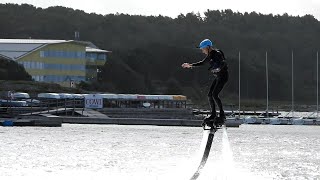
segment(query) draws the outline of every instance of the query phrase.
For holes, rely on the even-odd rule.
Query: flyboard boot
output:
[[[211,115],[205,118],[204,119],[202,123],[202,127],[205,129],[206,125],[207,126],[211,128],[214,126],[214,122],[216,118],[216,116],[215,115]]]
[[[220,114],[220,116],[215,118],[214,120],[214,124],[216,127],[220,127],[225,124],[226,118],[227,117],[223,114]]]

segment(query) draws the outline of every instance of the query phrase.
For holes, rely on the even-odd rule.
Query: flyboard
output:
[[[222,129],[222,126],[218,126],[218,127],[214,125],[210,127],[209,127],[205,125],[204,127],[203,125],[204,131],[209,131],[207,140],[205,148],[203,153],[202,158],[198,167],[196,171],[190,179],[191,180],[195,180],[199,177],[201,172],[205,165],[207,161],[210,151],[214,137],[215,133],[218,129]],[[225,126],[224,124],[223,126]]]

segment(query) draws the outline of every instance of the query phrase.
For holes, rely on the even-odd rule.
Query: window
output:
[[[99,54],[98,56],[98,60],[106,60],[106,55],[104,54]]]
[[[19,64],[23,65],[25,69],[44,69],[45,67],[44,68],[44,63],[42,62],[29,61],[25,61],[23,62],[19,62]]]
[[[72,80],[76,82],[85,81],[85,77],[83,76],[64,76],[52,75],[49,75],[45,76],[39,76],[39,80],[41,81],[54,82],[61,82],[70,81]]]
[[[40,51],[40,56],[41,58],[45,57],[45,55],[44,51]]]
[[[31,69],[35,69],[36,67],[35,66],[35,62],[30,62],[30,67]],[[37,78],[36,77],[36,79],[37,79]]]
[[[36,81],[40,81],[40,76],[32,76],[32,78]]]
[[[58,58],[68,58],[81,59],[85,59],[85,52],[77,51],[54,51],[51,50],[47,51],[40,51],[40,57]]]
[[[26,68],[28,69],[32,68],[30,66],[30,62],[26,62]]]
[[[76,70],[81,71],[85,71],[85,65],[75,64],[70,64],[72,65],[66,64],[52,64],[42,63],[42,66],[44,66],[44,69],[57,70],[62,70],[69,71]]]

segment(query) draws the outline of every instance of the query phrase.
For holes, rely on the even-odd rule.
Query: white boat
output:
[[[60,99],[73,99],[73,98],[72,94],[66,93],[59,93]]]
[[[56,93],[40,93],[39,95],[38,93],[38,98],[51,99],[60,99],[60,95]]]
[[[103,98],[104,99],[118,99],[118,95],[116,94],[100,94]]]
[[[225,123],[227,127],[238,127],[243,123],[243,119],[239,119],[239,117],[230,117],[226,118],[226,123]]]
[[[280,122],[280,125],[290,125],[293,123],[291,121],[293,120],[290,118],[285,117],[283,118],[279,118]]]
[[[38,106],[40,103],[40,101],[36,99],[27,99],[24,101],[26,101],[28,106]]]
[[[84,96],[81,94],[71,94],[74,99],[84,99]]]
[[[304,125],[317,125],[318,123],[316,119],[311,120],[313,119],[308,119],[304,120],[303,126]]]
[[[291,121],[292,125],[303,125],[305,121],[304,121],[303,117],[298,117],[300,118],[293,118]]]
[[[8,100],[1,100],[1,106],[5,106],[18,107],[23,107],[28,106],[27,102],[26,101],[22,101]]]
[[[262,117],[264,118],[258,118],[261,119],[262,123],[261,121],[261,124],[270,124],[270,118],[266,118]]]
[[[261,124],[262,123],[262,119],[259,118],[255,116],[248,116],[244,118],[243,121],[244,124]]]
[[[280,118],[276,117],[272,117],[274,118],[269,118],[271,126],[272,125],[280,125],[281,123],[281,122]]]
[[[289,117],[272,117],[274,118],[269,118],[270,120],[270,124],[275,125],[301,125],[303,124],[305,120],[304,121],[303,117],[288,118]]]
[[[293,124],[292,122],[292,118],[290,118],[288,117],[289,113],[292,113],[292,117],[294,117],[294,78],[293,63],[293,59],[294,61],[293,56],[294,58],[293,54],[293,50],[292,53],[292,62],[291,66],[292,76],[291,82],[293,83],[291,83],[292,85],[291,89],[292,93],[291,91],[292,99],[291,97],[292,104],[291,111],[286,114],[285,116],[279,117],[270,118],[270,124],[275,125],[289,125]]]
[[[16,99],[29,99],[30,97],[28,93],[18,92],[14,93],[13,94],[13,98]]]

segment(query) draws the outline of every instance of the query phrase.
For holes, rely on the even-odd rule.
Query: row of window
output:
[[[44,76],[32,76],[32,79],[36,81],[40,81],[43,82],[44,80]]]
[[[107,57],[106,54],[100,53],[99,54],[95,53],[86,53],[86,58],[92,60],[106,60]]]
[[[20,64],[24,66],[25,69],[39,69],[56,70],[79,70],[84,71],[86,69],[85,66],[86,65],[75,64],[77,65],[71,64],[49,64],[41,62],[36,62],[30,61],[32,62],[25,61],[23,62],[19,62]]]
[[[60,82],[71,81],[71,80],[76,82],[85,81],[86,78],[83,76],[68,76],[52,75],[47,75],[43,76],[32,76],[32,78],[36,81],[54,82]]]
[[[46,69],[53,70],[79,70],[84,71],[86,69],[85,66],[86,65],[73,65],[57,64],[44,64],[44,68]]]
[[[19,62],[19,64],[23,65],[25,69],[44,69],[44,63],[42,62],[32,62],[22,61],[24,62]]]
[[[57,51],[50,50],[46,51],[40,51],[40,57],[45,58],[47,57],[52,58],[68,58],[81,59],[85,59],[86,55],[85,57],[85,52],[77,51]]]

